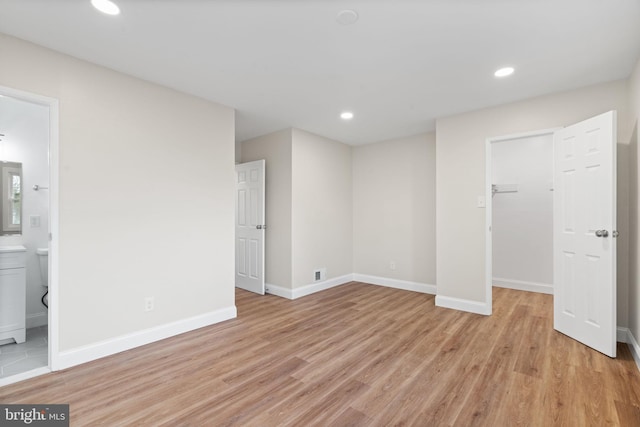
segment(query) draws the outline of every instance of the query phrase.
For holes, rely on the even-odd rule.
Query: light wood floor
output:
[[[0,403],[70,403],[72,426],[124,426],[128,425],[171,426],[356,426],[524,425],[543,426],[640,426],[640,375],[626,345],[618,344],[618,359],[610,359],[552,330],[552,296],[494,288],[494,315],[487,317],[434,307],[434,296],[356,283],[352,283],[293,301],[237,290],[239,318],[70,369],[0,388]]]

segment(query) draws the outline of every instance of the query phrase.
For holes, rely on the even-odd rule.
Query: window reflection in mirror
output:
[[[1,227],[0,234],[4,235],[21,233],[21,222],[22,184],[22,167],[21,163],[13,162],[0,162],[2,169],[0,176],[0,180],[2,187],[2,197],[0,209],[1,222],[0,220]]]

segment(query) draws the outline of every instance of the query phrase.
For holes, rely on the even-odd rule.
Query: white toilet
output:
[[[39,261],[40,272],[43,286],[48,287],[48,248],[38,248],[35,253],[38,255]]]

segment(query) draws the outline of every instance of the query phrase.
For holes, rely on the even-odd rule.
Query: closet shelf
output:
[[[492,192],[493,194],[500,193],[505,193],[518,192],[518,184],[492,184]]]

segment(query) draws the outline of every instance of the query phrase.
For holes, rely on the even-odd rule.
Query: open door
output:
[[[236,238],[236,272],[235,276],[236,286],[263,295],[265,294],[264,260],[265,216],[265,159],[236,165],[236,215],[235,228]]]
[[[611,111],[555,132],[554,139],[554,328],[559,331],[611,357],[616,357],[616,240],[616,139],[616,111]]]

